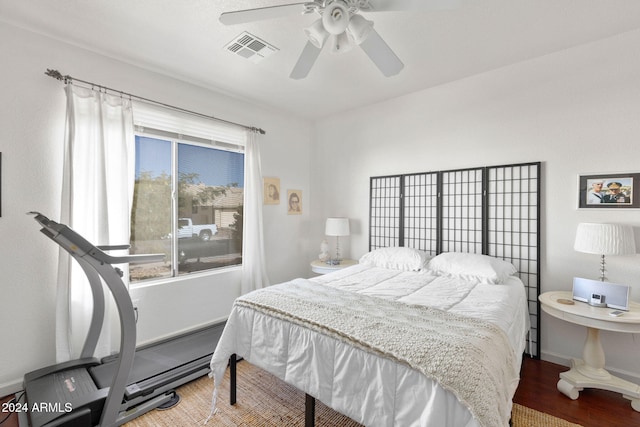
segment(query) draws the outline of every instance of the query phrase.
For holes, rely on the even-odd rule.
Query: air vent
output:
[[[233,53],[250,60],[256,63],[277,52],[279,49],[259,38],[247,32],[243,32],[233,40],[227,44],[224,48]]]

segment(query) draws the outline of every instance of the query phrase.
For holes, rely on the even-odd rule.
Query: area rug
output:
[[[235,406],[229,406],[229,369],[221,388],[217,414],[208,421],[207,426],[234,426],[261,427],[304,426],[305,394],[266,372],[244,361],[237,364],[237,390],[238,400]],[[202,426],[210,413],[213,382],[209,377],[203,377],[177,389],[182,401],[171,409],[161,410],[154,410],[125,424],[124,427],[167,427]],[[580,427],[580,426],[555,417],[514,403],[512,415],[513,427]],[[316,426],[361,427],[360,424],[316,401]]]

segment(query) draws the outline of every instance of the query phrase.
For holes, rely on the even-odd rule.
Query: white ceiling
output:
[[[640,0],[467,0],[453,9],[421,12],[375,12],[362,15],[374,21],[377,31],[406,65],[397,76],[385,78],[360,48],[335,56],[324,49],[306,80],[293,80],[288,77],[307,40],[302,30],[318,17],[313,15],[296,15],[256,23],[225,26],[218,22],[220,12],[293,3],[301,1],[263,0],[0,0],[0,20],[25,28],[128,62],[266,106],[271,106],[302,117],[317,118],[402,95],[639,28],[640,24]],[[226,51],[223,47],[244,30],[276,46],[280,50],[258,64]],[[62,74],[73,72],[60,68]],[[73,76],[84,80],[88,76]]]

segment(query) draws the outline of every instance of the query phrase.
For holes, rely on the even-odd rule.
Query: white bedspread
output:
[[[473,417],[472,412],[455,395],[429,377],[408,366],[361,347],[354,347],[345,341],[298,324],[290,323],[243,305],[235,305],[212,359],[212,372],[216,381],[220,381],[230,355],[235,353],[320,400],[329,406],[368,426],[479,426],[479,420]],[[424,305],[459,314],[489,321],[505,332],[516,356],[510,370],[517,373],[528,327],[527,303],[523,285],[516,277],[500,285],[484,285],[479,283],[463,282],[426,273],[404,272],[361,266],[355,266],[341,271],[312,279],[314,283],[338,288],[415,305]],[[501,406],[511,407],[511,399],[517,385],[517,377],[503,391]]]
[[[516,353],[521,354],[524,350],[526,342],[525,337],[529,330],[530,322],[525,288],[519,278],[512,276],[502,284],[485,284],[475,281],[461,281],[453,278],[434,275],[427,270],[419,272],[409,272],[385,269],[360,265],[355,266],[326,275],[310,279],[311,281],[373,296],[395,300],[409,304],[421,305],[435,308],[488,321],[498,326],[507,334]]]

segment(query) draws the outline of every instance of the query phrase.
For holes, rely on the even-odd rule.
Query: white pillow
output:
[[[437,274],[445,276],[456,277],[467,280],[472,280],[487,284],[498,284],[503,282],[510,276],[517,272],[516,268],[510,263],[506,261],[486,255],[466,253],[451,252],[447,253],[442,253],[433,258],[429,263],[428,268]]]
[[[411,248],[401,247],[389,247],[376,249],[364,255],[360,259],[358,263],[378,267],[406,271],[418,271],[425,268],[426,264],[430,257],[425,252]]]

